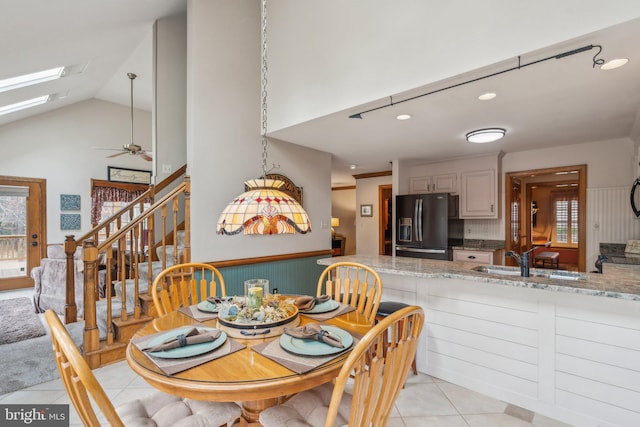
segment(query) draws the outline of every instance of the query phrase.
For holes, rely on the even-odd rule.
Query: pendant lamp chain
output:
[[[262,159],[263,178],[266,178],[267,172],[267,136],[266,138],[267,130],[267,15],[266,0],[262,0],[262,45],[261,58],[262,62],[261,67],[261,91],[262,101],[261,124],[262,148],[263,146]]]

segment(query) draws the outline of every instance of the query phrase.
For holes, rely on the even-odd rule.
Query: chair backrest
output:
[[[112,403],[95,377],[92,371],[76,346],[64,325],[53,310],[49,309],[45,313],[45,317],[50,328],[54,356],[61,378],[75,408],[81,418],[84,425],[92,427],[101,425],[91,403],[91,398],[111,426],[125,426],[116,412]]]
[[[317,296],[327,294],[333,299],[342,303],[350,305],[365,316],[370,323],[374,323],[375,317],[382,295],[382,282],[377,272],[365,265],[352,262],[337,262],[325,268],[318,281],[317,292]]]
[[[163,315],[171,311],[203,301],[208,297],[226,297],[226,289],[224,280],[219,270],[211,265],[200,263],[184,263],[169,267],[162,271],[155,279],[152,286],[152,296],[158,314]]]
[[[354,380],[352,400],[348,426],[385,426],[398,396],[405,382],[417,350],[418,341],[424,322],[424,311],[418,306],[409,306],[390,315],[378,323],[362,338],[351,352],[336,379],[324,427],[334,426],[339,407],[345,390],[345,386],[352,376]],[[385,351],[384,351],[385,334],[389,340]]]

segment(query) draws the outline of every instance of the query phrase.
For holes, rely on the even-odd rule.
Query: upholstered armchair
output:
[[[66,256],[63,244],[56,244],[47,246],[47,258],[41,259],[40,265],[31,270],[31,276],[34,281],[34,291],[33,301],[36,312],[43,313],[49,308],[61,315],[65,315],[66,293]],[[84,266],[82,258],[82,248],[78,248],[74,255],[75,300],[77,307],[77,314],[79,318],[83,317],[84,307],[84,276],[83,272]],[[100,290],[104,292],[106,281],[106,270],[100,270],[98,276]]]

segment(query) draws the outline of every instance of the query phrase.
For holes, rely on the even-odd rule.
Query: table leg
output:
[[[286,397],[277,397],[279,398],[274,398],[252,401],[246,401],[242,402],[242,416],[244,423],[240,423],[241,426],[260,426],[262,425],[258,422],[260,413],[265,409],[282,403],[286,401]]]

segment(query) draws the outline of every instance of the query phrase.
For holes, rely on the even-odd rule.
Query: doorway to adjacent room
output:
[[[542,246],[548,243],[549,247],[534,250],[534,256],[542,252],[558,253],[559,265],[554,262],[553,265],[561,269],[586,271],[586,187],[587,165],[576,165],[505,173],[505,220],[506,250],[521,253],[536,246]],[[514,259],[506,258],[507,265],[515,265]],[[543,265],[544,261],[537,263]]]

